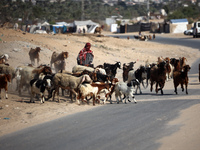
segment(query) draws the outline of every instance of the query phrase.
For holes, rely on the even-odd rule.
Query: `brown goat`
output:
[[[102,28],[100,27],[96,27],[94,33],[94,34],[98,33],[101,34],[101,32]]]
[[[31,48],[29,52],[29,55],[31,62],[32,65],[35,65],[35,59],[37,59],[37,65],[39,65],[39,53],[41,49],[40,47],[36,47],[35,49]]]
[[[187,59],[185,57],[181,57],[179,58],[180,62],[180,66],[182,70],[183,68],[186,64]]]
[[[7,96],[8,90],[8,82],[11,82],[11,75],[9,74],[0,74],[0,84],[1,82],[0,87],[0,100],[1,98],[1,89],[5,89],[6,95],[6,99],[8,99],[8,94]]]
[[[162,96],[163,94],[163,90],[162,90],[165,84],[166,76],[166,69],[165,64],[166,66],[165,62],[160,62],[162,63],[158,64],[158,68],[157,66],[152,67],[150,71],[150,78],[151,86],[150,90],[152,93],[153,88],[153,84],[156,83],[156,88],[155,90],[157,94],[160,89],[161,91]],[[159,84],[160,88],[158,90],[158,86]]]
[[[65,70],[65,66],[66,66],[65,60],[59,60],[61,61],[56,61],[54,64],[55,72],[57,73],[61,70]]]
[[[173,79],[175,91],[174,91],[177,95],[177,88],[180,83],[181,85],[182,91],[184,91],[184,87],[183,86],[185,83],[186,94],[188,94],[187,88],[189,79],[188,78],[188,73],[191,68],[189,65],[186,65],[183,67],[183,71],[174,71],[173,74]]]
[[[114,94],[114,89],[117,82],[119,82],[119,79],[117,78],[113,78],[111,82],[112,84],[110,90],[110,92],[105,95],[107,101],[109,96],[110,100],[111,102],[111,100],[113,92]]]
[[[46,65],[42,66],[42,65],[38,67],[33,70],[32,71],[33,75],[34,73],[34,78],[37,79],[38,79],[40,74],[43,73],[44,75],[51,74],[52,74],[52,71],[50,67],[48,66],[44,66]]]
[[[137,62],[130,62],[127,66],[124,62],[123,67],[123,74],[122,72],[123,80],[124,82],[128,80],[128,75],[129,71],[134,70],[133,68],[135,63]]]
[[[174,66],[174,71],[180,71],[181,70],[180,61],[179,59],[174,59],[174,61],[172,65]]]
[[[57,61],[62,61],[67,58],[68,58],[68,52],[64,52],[58,53],[54,51],[52,54],[50,64],[52,68],[52,64],[56,62]]]
[[[173,68],[171,64],[170,63],[170,59],[171,58],[167,57],[164,59],[166,62],[166,71],[167,79],[166,77],[167,80],[171,78],[172,78],[173,72]]]

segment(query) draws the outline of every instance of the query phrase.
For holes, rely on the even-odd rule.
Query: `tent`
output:
[[[65,22],[56,22],[56,25],[62,25],[66,26],[69,25]]]
[[[52,25],[50,26],[51,30],[55,33],[53,34],[60,33],[66,33],[67,31],[67,27],[64,25],[60,25],[54,24],[56,25]]]
[[[44,23],[39,23],[36,25],[31,25],[29,32],[32,33],[33,33],[37,30],[49,31],[50,30],[50,26],[48,22],[45,21]],[[39,33],[40,33],[40,32],[39,31]]]
[[[183,33],[186,29],[187,31],[188,20],[186,19],[172,19],[170,20],[171,26],[169,27],[173,29],[169,29],[171,30],[171,33]]]
[[[90,20],[85,20],[87,21],[74,21],[73,23],[76,29],[75,31],[78,33],[79,32],[83,32],[84,28],[85,30],[85,32],[88,33],[94,33],[95,29],[95,28],[101,26],[99,24],[94,22]]]

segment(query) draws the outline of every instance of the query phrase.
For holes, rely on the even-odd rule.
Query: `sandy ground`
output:
[[[141,65],[144,65],[147,59],[150,63],[155,62],[159,56],[166,57],[173,57],[178,58],[183,56],[187,58],[187,62],[190,66],[197,58],[200,58],[199,51],[198,49],[187,48],[182,46],[167,45],[155,43],[151,43],[147,41],[142,41],[123,39],[113,38],[104,36],[90,35],[78,35],[64,34],[50,35],[42,34],[44,35],[24,33],[21,31],[15,31],[11,29],[4,29],[0,28],[0,53],[7,53],[10,57],[8,63],[15,68],[20,65],[25,65],[31,62],[28,55],[30,48],[41,47],[42,51],[40,53],[40,64],[49,64],[51,56],[54,51],[60,52],[65,51],[69,51],[69,57],[66,61],[66,70],[71,71],[72,67],[76,65],[76,58],[78,53],[84,46],[86,42],[90,42],[92,45],[91,49],[93,50],[95,56],[94,61],[94,66],[101,65],[105,62],[112,63],[119,61],[122,63],[128,63],[132,61],[136,61],[135,68],[137,68]],[[85,104],[78,106],[76,102],[72,103],[70,101],[68,95],[62,97],[60,103],[54,102],[50,100],[41,105],[38,100],[36,103],[29,103],[30,97],[27,91],[23,92],[22,96],[18,96],[18,94],[15,90],[16,86],[15,79],[9,87],[9,99],[5,99],[5,93],[2,89],[2,98],[0,101],[0,136],[28,127],[47,121],[78,112],[96,108],[97,107],[103,107],[103,104],[93,106],[91,102],[89,105]],[[199,107],[200,109],[200,104],[199,104],[180,112],[180,117],[170,123],[173,124],[177,124],[182,123],[183,125],[180,131],[168,137],[164,138],[157,142],[163,143],[160,149],[163,150],[168,149],[181,150],[185,149],[185,144],[188,147],[198,143],[197,141],[200,137],[200,131],[198,127],[200,123],[200,118],[198,117],[200,114]],[[191,144],[188,144],[182,135],[192,132],[190,139]],[[117,71],[117,78],[122,81],[122,69]],[[180,142],[176,142],[177,147],[169,146],[171,142],[176,141],[182,137],[183,137]],[[185,37],[181,34],[168,34],[162,36]],[[199,84],[197,84],[192,88],[199,88]],[[102,35],[111,34],[103,31]],[[193,82],[198,83],[197,78]],[[166,86],[166,88],[172,88],[172,86]],[[191,98],[195,98],[192,95]],[[190,117],[195,115],[196,117]],[[191,147],[187,149],[191,150]]]

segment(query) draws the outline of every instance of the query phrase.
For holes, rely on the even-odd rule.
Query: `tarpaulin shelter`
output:
[[[85,20],[87,21],[74,21],[73,23],[75,28],[75,32],[79,33],[77,32],[82,31],[82,33],[84,28],[85,30],[85,32],[88,33],[94,33],[95,29],[95,28],[101,26],[99,24],[94,22],[90,20]]]
[[[49,23],[45,21],[44,23],[39,23],[36,25],[31,25],[29,32],[32,33],[33,33],[37,30],[51,31],[50,30],[50,24]]]
[[[186,19],[171,19],[170,22],[171,23],[170,28],[170,32],[173,33],[183,33],[186,29],[187,31],[188,20]]]
[[[55,24],[56,25],[51,25],[50,28],[55,34],[58,33],[66,33],[67,31],[67,26],[63,25],[59,25]]]

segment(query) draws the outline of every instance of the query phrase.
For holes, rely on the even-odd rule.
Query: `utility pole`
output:
[[[149,4],[149,0],[147,0],[147,22],[149,22],[150,13]]]
[[[83,22],[84,18],[84,0],[82,0],[82,12],[81,19]]]

